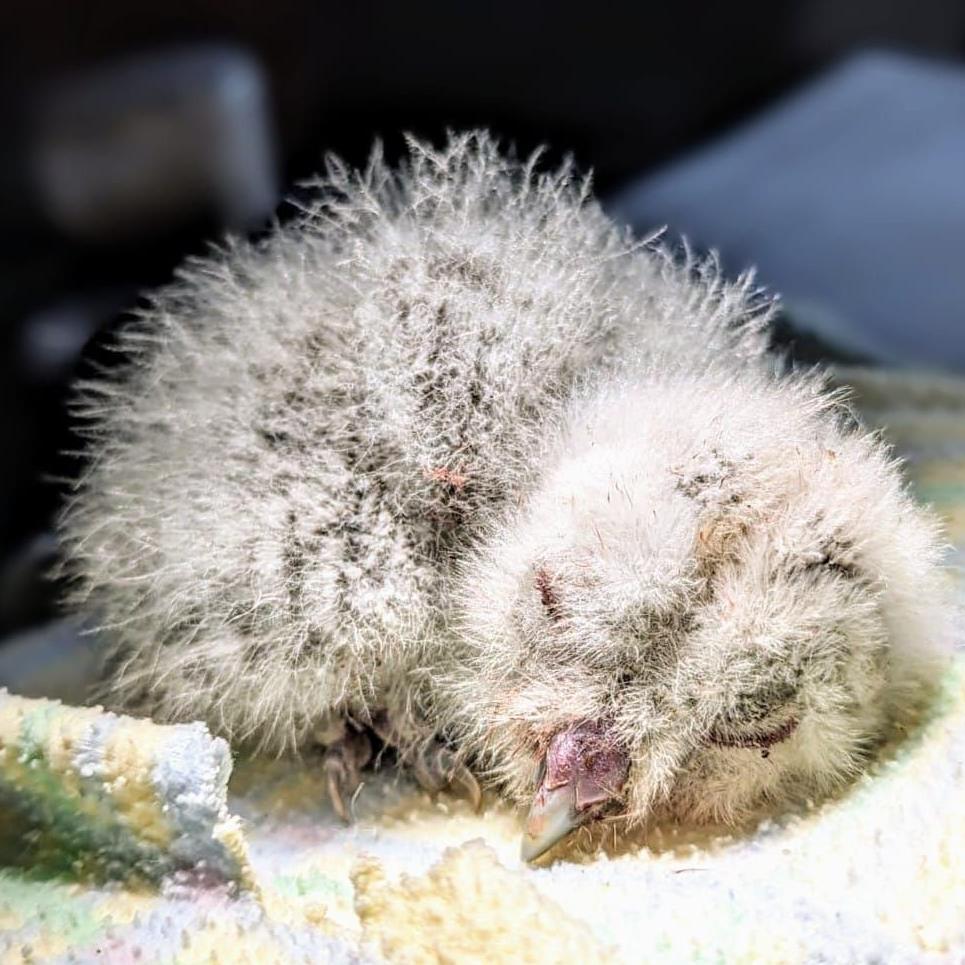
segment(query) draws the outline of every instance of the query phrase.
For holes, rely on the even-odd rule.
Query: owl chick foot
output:
[[[381,713],[372,722],[372,730],[385,744],[398,750],[401,763],[410,767],[417,782],[423,790],[434,796],[445,790],[458,792],[471,803],[474,811],[478,812],[482,803],[482,790],[475,777],[458,755],[449,747],[434,737],[416,739],[410,727],[400,727],[387,714]]]
[[[372,746],[368,735],[363,731],[356,730],[347,725],[341,736],[324,748],[323,767],[326,778],[328,795],[333,808],[340,818],[347,824],[352,822],[350,807],[354,795],[362,783],[361,771],[372,759]]]
[[[480,810],[482,802],[482,790],[477,780],[471,772],[452,750],[439,742],[435,741],[427,747],[417,752],[412,762],[413,774],[420,786],[433,796],[444,790],[457,791],[470,802],[475,812]]]

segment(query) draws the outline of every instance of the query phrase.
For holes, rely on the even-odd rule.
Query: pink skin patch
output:
[[[545,769],[539,792],[550,791],[568,785],[573,785],[575,810],[580,813],[595,804],[611,800],[618,795],[627,778],[629,763],[626,752],[616,745],[605,724],[591,721],[577,724],[556,734],[551,741],[545,757]]]
[[[469,480],[468,474],[444,467],[437,467],[424,470],[424,474],[427,479],[450,487],[458,492],[462,492]]]

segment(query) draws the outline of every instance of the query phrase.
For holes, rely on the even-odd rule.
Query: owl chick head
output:
[[[761,375],[616,386],[575,404],[531,497],[492,525],[461,575],[460,624],[464,646],[454,677],[452,718],[460,740],[529,812],[522,855],[534,859],[577,826],[617,813],[633,825],[659,813],[700,821],[735,821],[770,805],[829,791],[854,775],[881,734],[888,716],[928,674],[940,608],[934,524],[907,497],[897,470],[881,445],[848,424],[844,410],[808,380],[775,382]]]

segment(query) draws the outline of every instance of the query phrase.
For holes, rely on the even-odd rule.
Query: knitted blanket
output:
[[[478,814],[449,796],[431,800],[396,772],[371,776],[352,803],[356,822],[346,829],[330,810],[318,761],[238,761],[233,771],[228,747],[199,724],[166,726],[55,702],[0,696],[0,962],[46,961],[101,962],[491,962],[500,961],[955,962],[965,952],[965,691],[965,660],[960,654],[923,717],[897,723],[893,738],[869,771],[840,797],[741,831],[666,829],[619,842],[588,838],[550,868],[525,868],[518,859],[519,817],[493,800]],[[965,386],[957,381],[892,374],[848,372],[867,419],[886,426],[920,495],[945,517],[954,546],[950,569],[957,580],[965,552]]]

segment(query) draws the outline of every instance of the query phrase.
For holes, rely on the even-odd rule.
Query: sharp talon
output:
[[[349,795],[353,799],[361,784],[360,770],[367,764],[371,757],[371,744],[364,733],[350,732],[326,749],[324,763],[328,795],[333,808],[342,821],[348,824],[353,823],[350,810],[345,803],[345,796]]]
[[[437,745],[424,754],[417,757],[412,764],[413,773],[421,788],[433,796],[443,790],[460,790],[463,796],[467,798],[476,812],[480,809],[482,801],[482,791],[478,782],[466,765],[457,759],[450,750],[442,746]]]
[[[352,823],[345,805],[344,800],[342,796],[339,776],[336,767],[328,768],[327,781],[328,795],[333,808],[341,819],[346,824]]]
[[[463,764],[459,762],[454,769],[450,779],[450,786],[457,784],[465,791],[475,814],[480,811],[482,804],[482,790],[478,781],[469,769]]]
[[[413,763],[413,773],[419,786],[425,791],[431,795],[437,794],[444,787],[444,782],[435,775],[423,757],[419,755]]]
[[[394,747],[398,746],[399,740],[399,736],[385,712],[379,712],[373,716],[370,725],[372,731],[384,744]]]

